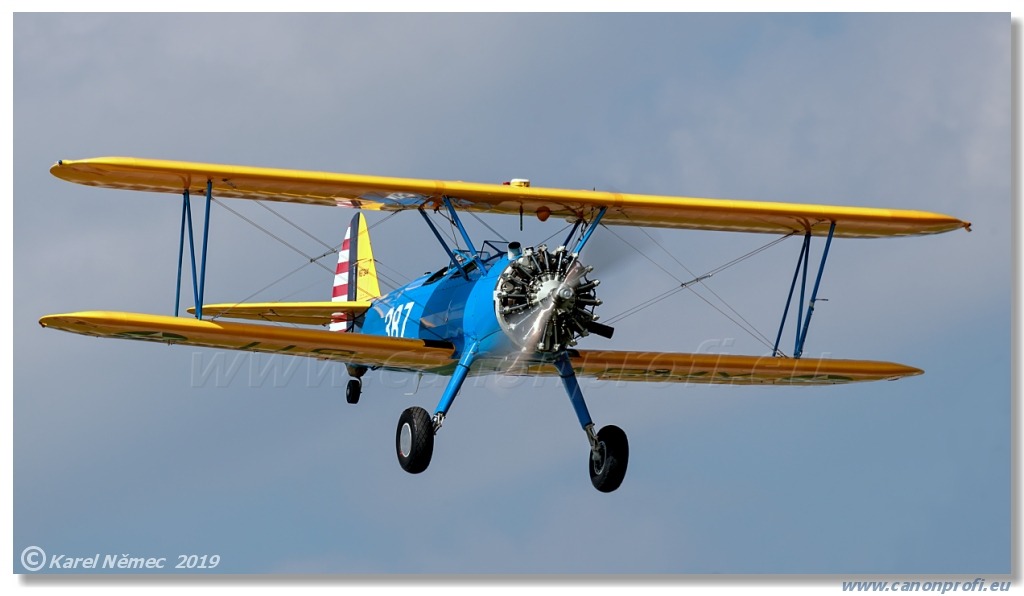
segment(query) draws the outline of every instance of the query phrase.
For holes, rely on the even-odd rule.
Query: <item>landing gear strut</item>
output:
[[[596,432],[568,355],[563,352],[554,362],[581,425],[587,436],[590,447],[588,467],[592,484],[599,491],[607,493],[617,490],[625,478],[629,455],[628,441],[625,433],[617,426],[609,425]],[[397,458],[403,470],[411,474],[420,474],[430,465],[434,443],[434,435],[443,423],[447,412],[467,375],[476,353],[477,345],[472,345],[462,356],[444,392],[433,417],[421,407],[410,407],[403,412],[398,422],[395,441]]]
[[[467,375],[478,350],[478,345],[475,343],[468,346],[463,353],[441,398],[433,418],[421,407],[412,407],[405,410],[399,419],[396,435],[396,452],[400,464],[405,471],[412,474],[422,473],[428,466],[431,459],[435,433],[440,429],[446,415]]]
[[[592,484],[598,490],[606,493],[614,491],[621,485],[627,469],[629,452],[627,436],[619,427],[612,425],[606,426],[596,433],[571,363],[567,354],[563,352],[554,362],[581,425],[586,433],[590,445],[589,470]]]

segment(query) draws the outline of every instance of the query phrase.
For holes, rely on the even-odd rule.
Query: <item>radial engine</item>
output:
[[[514,342],[525,350],[547,353],[557,353],[577,344],[577,339],[592,333],[608,338],[612,336],[613,328],[598,322],[594,309],[603,303],[594,293],[601,281],[588,278],[594,267],[581,264],[577,254],[568,252],[564,245],[550,252],[546,245],[522,249],[518,242],[509,243],[509,264],[499,277],[494,295],[495,310],[500,327]]]

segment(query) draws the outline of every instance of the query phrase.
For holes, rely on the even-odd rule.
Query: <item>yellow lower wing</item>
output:
[[[891,380],[922,374],[922,370],[901,364],[875,361],[802,358],[798,359],[788,358],[709,354],[665,353],[615,351],[581,351],[570,358],[578,375],[609,381],[632,381],[753,385],[762,384],[817,385],[886,380]],[[521,374],[539,375],[553,375],[558,373],[553,366],[533,364]]]
[[[96,311],[44,316],[39,322],[43,326],[85,335],[301,356],[388,369],[448,374],[455,365],[454,347],[446,342],[398,338],[267,325],[247,324],[133,313]],[[861,360],[803,359],[706,354],[611,351],[579,351],[572,354],[571,360],[578,375],[606,381],[665,382],[681,383],[818,385],[887,380],[922,374],[923,370],[895,363]],[[558,373],[551,363],[513,358],[510,366],[503,360],[482,360],[473,368],[476,374],[499,372],[516,375],[554,376]]]
[[[441,371],[457,362],[451,358],[455,348],[446,342],[388,337],[279,326],[200,320],[191,318],[119,312],[92,311],[44,316],[39,320],[42,326],[90,336],[138,340],[236,350],[294,355],[388,369],[412,371]]]
[[[209,319],[227,318],[256,320],[309,325],[328,325],[334,315],[342,313],[357,316],[366,312],[371,306],[371,302],[340,302],[250,303],[224,304],[208,304],[203,306],[203,315]],[[187,312],[195,314],[195,307],[189,307]]]

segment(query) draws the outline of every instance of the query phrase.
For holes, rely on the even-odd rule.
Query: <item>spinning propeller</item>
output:
[[[603,302],[596,297],[595,289],[601,281],[586,278],[593,268],[580,263],[577,254],[569,253],[564,245],[550,252],[545,244],[521,250],[519,243],[510,243],[509,248],[510,264],[501,275],[495,291],[495,307],[498,320],[502,328],[515,343],[526,350],[547,353],[557,353],[577,344],[577,338],[593,333],[611,339],[614,329],[598,322],[593,310]]]

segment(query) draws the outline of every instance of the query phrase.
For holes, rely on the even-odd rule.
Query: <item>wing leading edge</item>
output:
[[[723,231],[787,234],[793,232],[826,235],[831,221],[836,223],[835,237],[878,237],[934,234],[970,227],[969,223],[947,215],[921,211],[647,195],[389,177],[119,157],[106,157],[80,160],[61,160],[51,167],[51,174],[67,181],[99,187],[180,194],[186,189],[195,194],[205,193],[208,180],[216,197],[266,200],[389,211],[438,206],[442,197],[450,197],[459,209],[480,212],[575,219],[581,217],[588,218],[599,208],[608,207],[603,224]]]

